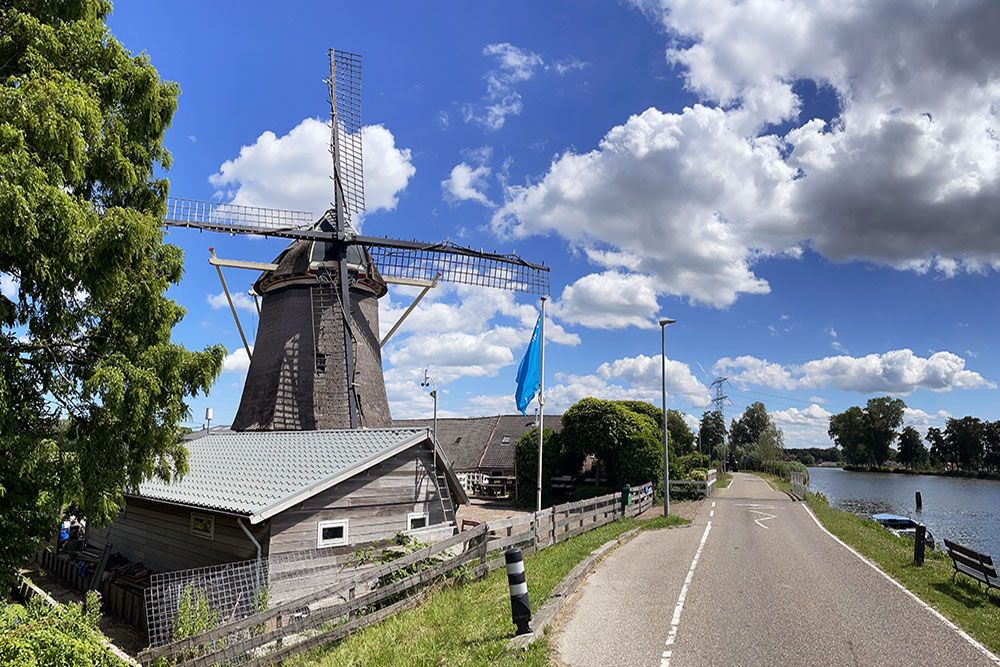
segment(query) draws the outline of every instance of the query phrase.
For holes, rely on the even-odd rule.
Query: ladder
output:
[[[446,522],[457,524],[455,513],[455,506],[450,491],[446,474],[442,473],[438,468],[437,462],[438,458],[436,451],[432,451],[433,463],[432,468],[438,491],[438,496]]]

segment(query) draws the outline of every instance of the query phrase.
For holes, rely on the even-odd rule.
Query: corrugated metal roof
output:
[[[357,469],[388,451],[398,448],[427,434],[426,429],[416,428],[309,431],[257,431],[212,433],[192,442],[189,448],[189,472],[181,479],[168,484],[156,479],[146,481],[140,486],[138,495],[145,498],[253,516],[274,505],[300,494],[325,481]]]

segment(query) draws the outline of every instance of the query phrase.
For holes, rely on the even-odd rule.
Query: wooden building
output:
[[[126,507],[107,528],[90,528],[87,542],[99,546],[110,540],[113,551],[156,571],[165,572],[314,550],[337,554],[355,550],[359,545],[389,538],[398,533],[419,532],[454,526],[456,504],[468,501],[444,451],[434,443],[427,428],[390,428],[349,430],[214,432],[187,442],[189,473],[170,484],[151,479],[126,498]]]

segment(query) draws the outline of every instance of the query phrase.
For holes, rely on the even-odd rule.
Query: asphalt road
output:
[[[731,487],[705,502],[690,527],[644,533],[611,554],[588,578],[567,610],[554,640],[560,662],[573,666],[632,665],[679,667],[698,665],[993,665],[1000,664],[821,529],[801,503],[795,503],[754,476],[737,474]]]

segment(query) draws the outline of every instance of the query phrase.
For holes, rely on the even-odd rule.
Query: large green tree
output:
[[[708,454],[714,459],[725,459],[725,446],[727,431],[724,417],[721,411],[715,410],[704,412],[699,425],[699,436],[701,451]]]
[[[890,458],[890,449],[897,436],[897,429],[901,426],[906,403],[899,399],[888,397],[877,397],[868,400],[865,409],[855,406],[842,413],[831,416],[829,425],[828,434],[841,448],[848,463],[856,465],[880,466]]]
[[[855,465],[865,464],[869,461],[867,446],[868,440],[866,415],[863,409],[853,405],[844,412],[830,416],[828,433],[830,437],[841,449],[847,463]]]
[[[898,453],[896,457],[897,461],[908,467],[921,467],[927,465],[928,455],[927,449],[924,446],[919,432],[913,426],[906,426],[902,431],[899,438],[899,444]]]
[[[145,55],[133,56],[110,33],[104,21],[112,8],[106,0],[9,0],[0,5],[0,273],[9,290],[0,297],[0,536],[0,572],[7,573],[53,532],[61,506],[71,502],[94,522],[109,520],[122,506],[123,492],[152,474],[166,478],[185,469],[185,453],[178,440],[178,422],[188,413],[185,397],[208,389],[220,370],[224,350],[219,346],[195,353],[171,342],[171,331],[185,312],[164,293],[182,277],[181,249],[163,243],[160,224],[168,183],[153,171],[171,162],[161,142],[176,107],[177,85],[162,81]]]
[[[948,451],[953,457],[950,462],[954,462],[959,469],[976,470],[981,466],[984,452],[985,431],[983,422],[977,417],[966,416],[960,419],[951,418],[947,420],[944,436]]]
[[[752,451],[766,430],[773,425],[771,419],[763,402],[754,402],[748,406],[741,416],[732,420],[730,431],[731,455],[735,460],[745,460],[751,455]]]

